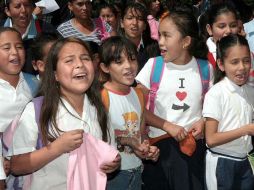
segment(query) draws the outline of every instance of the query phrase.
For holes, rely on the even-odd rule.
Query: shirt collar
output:
[[[137,48],[138,53],[140,49],[145,47],[144,46],[142,35],[141,38],[141,39],[139,44]]]
[[[210,37],[208,38],[206,43],[209,50],[209,52],[214,53],[216,53],[216,44],[214,42],[212,37]]]
[[[224,80],[225,80],[227,87],[228,88],[230,92],[242,92],[246,85],[247,84],[245,84],[241,86],[239,86],[232,82],[228,77],[224,77],[223,81]]]

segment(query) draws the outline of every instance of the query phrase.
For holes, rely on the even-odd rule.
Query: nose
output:
[[[160,35],[159,36],[159,42],[158,40],[159,45],[162,45],[164,41],[163,37]]]
[[[138,18],[137,17],[133,17],[132,20],[132,24],[135,24],[135,26],[138,22]]]
[[[230,26],[227,26],[225,34],[228,35],[232,33],[232,30]]]
[[[21,12],[25,12],[26,10],[24,5],[21,5],[20,10]]]
[[[82,68],[84,65],[83,61],[81,60],[83,59],[78,58],[76,61],[76,68]]]
[[[10,50],[11,55],[16,55],[18,51],[17,51],[16,47],[12,46]]]

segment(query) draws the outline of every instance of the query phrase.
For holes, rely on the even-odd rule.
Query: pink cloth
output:
[[[158,28],[159,30],[159,23],[152,15],[148,15],[147,20],[149,24],[151,34],[151,38],[158,41],[159,39]]]
[[[107,178],[106,174],[100,171],[100,166],[106,163],[112,162],[116,158],[118,151],[113,147],[102,141],[97,139],[90,134],[84,133],[83,142],[81,146],[70,153],[69,158],[67,177],[67,190],[103,190],[106,188],[106,184]]]

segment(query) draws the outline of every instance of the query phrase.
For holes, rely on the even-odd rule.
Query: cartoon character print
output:
[[[140,139],[141,135],[140,137],[139,122],[139,118],[136,112],[129,112],[122,114],[122,115],[125,122],[124,126],[125,130],[118,130],[120,129],[115,130],[116,137],[129,137],[133,138]],[[130,146],[124,146],[120,145],[117,141],[117,147],[120,152],[124,152],[130,154],[134,152]]]

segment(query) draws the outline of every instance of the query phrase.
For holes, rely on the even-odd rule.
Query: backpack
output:
[[[103,88],[101,92],[102,102],[104,106],[105,107],[107,112],[109,111],[109,107],[110,103],[108,91],[106,88]],[[144,109],[144,96],[142,90],[139,88],[134,88],[135,91],[138,97],[140,104],[141,108],[141,112],[143,115]]]
[[[148,100],[146,106],[147,109],[153,113],[154,113],[155,104],[155,100],[159,87],[164,70],[165,66],[165,64],[162,56],[157,56],[159,57],[155,57],[154,60],[150,77],[150,91],[148,96]],[[202,84],[202,96],[204,100],[204,97],[209,88],[210,76],[210,69],[207,60],[201,59],[197,59],[198,66]]]

